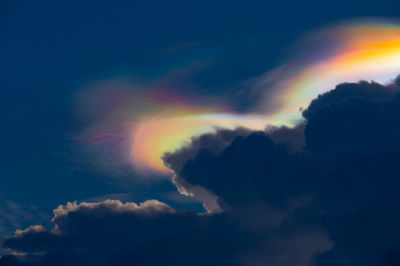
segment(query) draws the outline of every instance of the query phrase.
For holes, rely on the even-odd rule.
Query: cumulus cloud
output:
[[[268,128],[264,131],[252,132],[244,129],[222,130],[193,139],[191,145],[163,157],[165,163],[174,173],[173,182],[181,192],[193,195],[204,202],[209,213],[197,213],[189,211],[177,211],[165,204],[154,200],[138,204],[110,200],[93,203],[67,203],[54,210],[53,229],[49,231],[39,225],[17,232],[2,244],[15,254],[0,258],[0,265],[217,265],[263,265],[284,266],[375,265],[396,266],[400,261],[400,247],[398,243],[400,218],[398,190],[400,183],[400,88],[397,80],[389,85],[365,82],[340,84],[334,90],[317,97],[303,113],[306,122],[294,128]]]
[[[75,202],[69,202],[65,205],[60,205],[53,211],[54,215],[52,221],[54,224],[54,229],[50,232],[40,225],[31,226],[24,230],[17,230],[14,236],[6,240],[4,246],[24,252],[50,250],[56,245],[63,245],[60,240],[67,240],[79,230],[85,231],[87,225],[79,223],[84,221],[85,217],[89,217],[100,221],[111,217],[122,217],[125,215],[129,215],[133,217],[140,217],[144,219],[155,218],[157,215],[175,213],[174,209],[166,204],[155,200],[148,200],[139,204],[131,202],[123,203],[118,200],[104,200],[106,201],[92,203],[86,202],[79,203]],[[42,245],[38,246],[34,240],[40,235]]]
[[[174,173],[179,173],[187,161],[194,158],[197,154],[203,150],[215,154],[219,153],[229,145],[233,140],[235,138],[239,136],[247,136],[252,132],[245,128],[238,128],[234,130],[220,129],[213,133],[208,133],[192,138],[190,146],[185,146],[178,150],[172,153],[168,153],[164,154],[163,159],[166,166],[174,171]],[[174,183],[181,194],[193,196],[199,200],[202,201],[205,208],[208,212],[215,213],[222,211],[218,198],[215,194],[203,187],[192,183],[190,183],[174,174],[171,181]]]
[[[31,258],[28,262],[34,265],[83,265],[87,263],[95,265],[129,265],[133,264],[144,265],[204,265],[213,256],[218,263],[230,265],[235,265],[235,259],[228,254],[235,254],[244,239],[242,235],[235,235],[239,230],[225,214],[212,216],[199,214],[192,212],[176,212],[166,204],[153,200],[138,205],[134,203],[122,203],[118,201],[107,201],[95,203],[70,203],[64,206],[59,206],[54,212],[54,227],[52,231],[45,230],[41,227],[33,227],[18,232],[4,242],[4,246],[21,253],[44,254],[43,256]],[[17,256],[5,256],[0,261],[0,265],[9,265],[9,261],[14,261],[18,257],[20,265],[27,263],[26,257]],[[226,241],[232,241],[230,247],[224,247]]]
[[[148,200],[138,204],[131,202],[122,203],[121,201],[117,200],[106,200],[99,202],[84,202],[80,203],[74,202],[73,203],[69,202],[65,205],[60,205],[53,211],[54,215],[53,222],[58,219],[61,219],[68,215],[71,212],[98,212],[99,210],[103,211],[101,213],[97,213],[97,215],[104,215],[104,213],[122,213],[126,212],[146,214],[147,215],[151,215],[168,212],[174,212],[173,208],[162,202],[155,200]]]
[[[47,213],[40,209],[36,206],[32,204],[22,204],[11,200],[7,200],[0,194],[0,243],[4,240],[3,238],[8,236],[13,233],[17,229],[23,228],[32,224],[41,223],[48,223],[50,218]],[[5,251],[0,247],[0,256],[4,254]]]
[[[301,266],[305,264],[315,252],[328,249],[331,245],[325,234],[317,227],[311,228],[301,225],[293,229],[293,235],[280,235],[277,231],[255,226],[251,227],[237,217],[222,213],[210,215],[186,211],[176,212],[166,205],[157,201],[150,201],[137,205],[133,203],[123,204],[117,201],[107,201],[96,203],[70,203],[55,210],[53,231],[48,231],[40,226],[33,226],[25,230],[18,232],[4,242],[4,246],[19,252],[12,256],[5,256],[0,261],[2,265],[11,265],[10,261],[19,265],[84,265],[88,263],[95,265],[206,265],[241,265],[263,260],[263,256],[273,260],[279,260],[280,256],[295,248],[298,252],[303,249],[304,253],[298,253],[296,260],[301,262]],[[312,244],[305,248],[301,242],[306,237]],[[289,265],[296,258],[290,257],[283,265]],[[263,247],[274,247],[270,250],[264,250]],[[112,206],[116,206],[117,210],[113,210]],[[250,230],[244,230],[248,226]]]
[[[367,265],[390,264],[399,259],[398,253],[399,249],[395,241],[400,235],[395,224],[400,222],[400,213],[394,206],[400,203],[398,198],[400,147],[400,89],[395,82],[386,86],[376,83],[361,82],[340,84],[333,90],[316,98],[303,113],[306,122],[293,129],[281,128],[273,128],[263,132],[255,132],[245,136],[238,136],[221,153],[215,153],[209,149],[198,150],[195,157],[188,158],[182,167],[175,168],[176,179],[194,185],[200,186],[217,195],[221,206],[230,211],[238,212],[241,218],[255,219],[251,214],[252,210],[259,214],[268,214],[268,221],[277,219],[279,225],[285,224],[289,216],[291,221],[300,221],[321,226],[334,244],[332,249],[316,257],[314,263],[318,265],[342,265],[345,260],[347,265]],[[165,160],[175,161],[174,154],[170,154]],[[365,254],[364,250],[370,250],[369,255]]]

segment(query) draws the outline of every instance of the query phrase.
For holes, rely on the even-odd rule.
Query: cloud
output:
[[[216,74],[212,60],[190,61],[160,72],[154,80],[146,79],[122,77],[95,82],[79,92],[77,105],[78,119],[87,126],[77,138],[82,157],[78,159],[85,165],[112,176],[129,177],[133,167],[139,176],[166,177],[169,172],[160,159],[165,152],[173,152],[185,145],[191,137],[214,131],[216,127],[230,129],[240,126],[256,130],[262,130],[266,124],[293,126],[302,120],[300,109],[304,109],[314,97],[331,89],[337,84],[347,81],[355,82],[362,78],[386,82],[397,73],[400,66],[400,23],[394,19],[365,19],[344,21],[308,34],[298,41],[287,54],[291,55],[288,59],[260,76],[238,82],[239,75],[228,75],[230,81],[237,80],[231,85],[227,85],[227,79],[222,87],[214,80],[206,86],[198,86]],[[217,79],[226,79],[220,75]]]
[[[90,222],[89,218],[93,220],[97,220],[96,224],[106,231],[109,224],[100,225],[101,221],[114,218],[119,217],[123,220],[124,216],[128,216],[133,220],[137,219],[148,220],[162,214],[170,214],[175,212],[173,208],[164,203],[154,200],[148,200],[139,204],[131,202],[123,203],[117,200],[105,200],[105,201],[93,203],[83,202],[79,204],[75,202],[69,202],[65,205],[60,205],[53,211],[54,215],[52,222],[55,224],[53,229],[50,233],[41,226],[32,226],[24,230],[17,230],[14,237],[8,239],[3,243],[6,247],[18,250],[21,252],[38,252],[51,250],[58,246],[66,248],[68,246],[69,249],[74,247],[69,245],[76,245],[79,247],[83,240],[95,244],[96,240],[93,238],[84,240],[80,234],[83,233],[88,236],[100,228],[95,227],[91,229],[86,226],[90,225],[85,223],[85,219]],[[116,228],[111,228],[109,233],[116,232],[124,227],[119,228],[115,223]],[[41,245],[37,245],[36,240],[40,239]],[[123,233],[123,230],[118,232]]]
[[[23,228],[31,224],[36,223],[46,223],[50,218],[47,213],[40,209],[35,205],[32,204],[26,205],[10,200],[5,200],[1,194],[0,196],[0,241],[2,242],[4,238],[8,236],[13,233],[16,229]],[[4,250],[0,249],[0,255],[4,254]]]
[[[44,256],[40,258],[38,265],[80,265],[86,262],[97,265],[128,265],[132,264],[149,265],[171,264],[176,265],[203,265],[208,262],[210,256],[216,258],[216,262],[229,265],[235,265],[233,257],[229,256],[230,253],[235,254],[243,236],[234,234],[239,231],[229,218],[223,215],[210,216],[197,214],[193,212],[176,212],[166,205],[154,200],[137,205],[133,203],[122,203],[118,201],[106,201],[98,203],[72,203],[56,208],[53,221],[55,225],[52,232],[32,228],[19,232],[13,237],[9,238],[4,245],[20,252],[45,252]],[[6,265],[10,257],[5,257],[0,261]],[[230,247],[224,247],[227,240],[232,241]],[[213,238],[213,242],[208,241]]]
[[[400,157],[400,128],[398,122],[400,118],[400,89],[397,84],[381,85],[376,83],[360,82],[340,84],[335,89],[316,98],[303,113],[306,122],[294,129],[273,129],[266,132],[256,132],[243,136],[237,136],[223,151],[216,153],[207,148],[192,147],[197,151],[196,156],[190,156],[184,161],[179,153],[167,155],[165,159],[173,162],[178,157],[185,163],[174,168],[176,175],[176,183],[200,186],[218,196],[219,206],[226,211],[239,212],[241,217],[247,217],[251,220],[261,216],[251,215],[253,209],[257,214],[269,212],[269,222],[275,219],[280,226],[289,220],[293,222],[302,221],[310,225],[320,225],[334,243],[332,250],[315,257],[316,265],[342,265],[344,260],[349,265],[369,265],[390,264],[399,259],[396,240],[400,235],[396,225],[400,220],[400,212],[394,207],[399,204],[398,193],[400,170],[398,163]],[[305,150],[299,150],[303,145]],[[256,207],[261,205],[265,208]]]
[[[165,163],[174,173],[173,182],[181,192],[194,195],[207,207],[208,213],[175,210],[164,203],[154,200],[139,204],[114,200],[91,203],[68,203],[54,209],[53,228],[50,232],[39,225],[20,231],[4,241],[3,245],[15,254],[0,258],[0,265],[229,265],[319,266],[334,265],[380,265],[395,266],[400,260],[400,248],[398,244],[400,217],[398,192],[400,171],[400,87],[395,83],[386,85],[364,82],[343,84],[315,99],[303,113],[306,122],[294,128],[268,128],[264,131],[252,132],[246,129],[222,130],[192,139],[191,145],[164,156]]]
[[[38,265],[82,265],[86,263],[97,265],[129,265],[133,264],[142,265],[202,265],[206,264],[215,265],[241,265],[242,261],[259,260],[265,257],[275,260],[282,254],[293,249],[307,251],[303,254],[298,254],[297,260],[304,261],[308,260],[312,253],[330,247],[330,243],[318,228],[303,228],[291,236],[280,236],[277,231],[261,230],[243,230],[246,226],[236,217],[226,214],[203,215],[192,212],[176,212],[164,204],[154,200],[137,205],[133,203],[122,203],[118,201],[107,201],[96,203],[70,203],[64,206],[59,206],[54,212],[54,227],[52,231],[48,231],[39,226],[34,226],[22,231],[18,231],[15,235],[4,242],[5,247],[19,251],[14,257],[6,256],[0,260],[0,265],[10,265],[8,261],[14,261],[18,258],[18,265],[24,265],[24,261]],[[314,243],[305,248],[300,240],[305,238]],[[262,251],[263,246],[270,246],[279,245],[270,251]]]
[[[185,146],[173,153],[168,153],[164,154],[163,159],[165,165],[176,173],[180,172],[187,161],[194,158],[201,150],[207,150],[207,152],[215,153],[219,153],[224,149],[238,136],[245,136],[251,134],[250,130],[243,128],[238,128],[234,130],[220,129],[214,133],[204,134],[198,137],[193,137],[190,146]],[[205,209],[210,212],[219,212],[222,210],[217,201],[217,196],[203,187],[196,184],[190,183],[176,175],[174,175],[171,180],[176,186],[178,190],[181,194],[193,196],[203,202]]]

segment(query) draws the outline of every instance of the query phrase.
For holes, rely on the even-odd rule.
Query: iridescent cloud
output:
[[[141,96],[122,93],[118,97],[119,101],[124,103],[119,105],[114,102],[111,94],[111,114],[107,114],[109,122],[122,119],[127,127],[130,148],[129,157],[137,169],[165,173],[169,171],[163,164],[161,158],[164,153],[173,151],[185,145],[192,137],[221,128],[245,127],[256,130],[264,129],[267,124],[291,126],[301,120],[300,108],[305,108],[313,98],[324,92],[334,89],[335,85],[344,82],[356,82],[360,80],[372,80],[382,83],[387,83],[400,72],[400,24],[394,21],[369,19],[362,21],[354,21],[340,24],[309,34],[305,39],[295,46],[291,55],[280,67],[263,75],[255,87],[250,87],[249,91],[261,91],[262,96],[254,107],[252,112],[247,114],[237,114],[230,108],[222,103],[218,105],[215,100],[211,101],[205,101],[198,96],[195,100],[184,97],[162,93],[159,89],[151,90],[141,90]],[[206,106],[205,102],[212,103]]]
[[[134,127],[132,135],[132,157],[137,167],[142,168],[150,168],[157,171],[164,172],[168,172],[160,157],[166,152],[176,150],[189,141],[191,137],[214,131],[217,128],[224,128],[233,129],[239,127],[246,127],[255,130],[263,130],[266,124],[276,124],[276,121],[268,121],[266,117],[254,114],[240,115],[229,113],[215,113],[204,110],[192,110],[189,109],[167,115],[161,114],[149,117],[140,122]]]
[[[266,91],[258,105],[259,112],[267,111],[273,105],[272,115],[280,115],[285,114],[289,115],[298,114],[299,108],[305,108],[313,98],[324,92],[334,89],[335,85],[345,82],[357,82],[361,80],[371,80],[381,83],[386,83],[395,77],[400,71],[400,23],[393,21],[364,20],[344,23],[322,30],[307,36],[306,40],[295,47],[300,53],[279,69],[267,74],[260,82],[259,86]]]

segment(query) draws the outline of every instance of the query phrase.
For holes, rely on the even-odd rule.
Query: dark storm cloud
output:
[[[343,84],[338,86],[335,90],[325,94],[312,102],[307,110],[303,111],[303,116],[307,119],[308,123],[305,132],[307,148],[316,153],[322,153],[335,155],[339,152],[348,153],[353,153],[374,152],[375,150],[394,149],[393,145],[398,145],[399,136],[398,133],[399,128],[396,122],[399,117],[398,110],[398,96],[391,101],[395,93],[399,90],[397,86],[392,85],[385,87],[376,83],[362,82],[358,84]]]
[[[293,228],[296,234],[284,236],[280,234],[278,230],[258,229],[242,230],[245,228],[241,219],[227,214],[204,215],[193,212],[177,212],[163,203],[154,200],[145,202],[140,205],[110,200],[98,203],[83,203],[79,204],[71,203],[57,208],[54,212],[54,230],[50,232],[40,226],[34,226],[22,231],[17,231],[14,236],[5,241],[4,245],[20,252],[29,252],[25,257],[18,255],[20,265],[77,265],[147,265],[238,265],[249,260],[258,260],[268,256],[271,260],[278,260],[284,253],[292,251],[297,256],[296,260],[304,263],[312,253],[330,246],[323,233],[317,228],[309,228],[305,227]],[[0,265],[10,265],[17,257],[7,256],[0,259]],[[301,244],[304,239],[314,242],[305,247]],[[265,246],[273,249],[262,250]],[[280,265],[291,265],[286,262]],[[294,261],[294,257],[287,260]]]
[[[374,83],[361,82],[356,84],[341,84],[334,90],[315,99],[303,113],[306,120],[304,131],[305,139],[304,151],[299,152],[280,142],[275,135],[275,142],[269,135],[262,132],[253,133],[246,137],[239,136],[225,149],[221,153],[215,154],[206,149],[200,150],[194,158],[190,158],[178,171],[176,179],[183,179],[186,183],[199,185],[217,195],[220,205],[228,210],[247,210],[258,201],[272,209],[286,213],[296,205],[297,210],[289,215],[289,221],[299,221],[321,226],[335,245],[331,250],[315,257],[315,263],[320,265],[361,265],[391,265],[399,259],[399,246],[396,241],[400,235],[396,224],[400,223],[400,213],[396,208],[400,202],[398,195],[400,168],[400,144],[400,100],[399,87],[393,84],[386,86]],[[302,137],[295,137],[299,127],[292,131],[292,139],[298,139],[297,144]],[[167,160],[174,160],[173,153]],[[287,222],[283,219],[281,227]]]
[[[214,209],[204,214],[175,210],[159,201],[148,201],[140,205],[110,201],[95,203],[70,203],[54,210],[53,230],[49,231],[40,226],[31,227],[7,239],[3,245],[16,253],[0,259],[0,265],[244,265],[305,266],[348,265],[375,265],[396,266],[400,260],[399,229],[400,218],[398,190],[400,173],[400,88],[395,83],[385,86],[374,83],[361,82],[356,84],[341,84],[334,90],[315,99],[303,113],[306,122],[293,129],[285,128],[269,128],[265,131],[251,132],[244,129],[222,130],[193,139],[192,145],[164,157],[165,162],[175,173],[173,181],[180,190],[191,193],[203,201],[213,199]]]

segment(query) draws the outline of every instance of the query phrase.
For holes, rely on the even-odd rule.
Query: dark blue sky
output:
[[[82,0],[54,1],[14,1],[2,0],[0,4],[0,121],[2,125],[0,135],[0,240],[16,229],[24,228],[32,224],[46,224],[52,215],[51,211],[60,204],[75,200],[104,199],[111,197],[139,202],[151,197],[165,201],[175,207],[201,209],[200,205],[190,202],[173,201],[171,196],[176,189],[167,179],[144,181],[135,177],[136,173],[123,173],[130,178],[115,178],[108,172],[98,172],[74,162],[80,158],[72,139],[88,126],[87,121],[78,119],[75,110],[75,94],[85,85],[95,81],[122,76],[132,78],[143,84],[149,83],[166,75],[171,70],[202,62],[213,62],[209,67],[198,69],[189,75],[177,76],[173,84],[182,84],[175,89],[190,88],[189,94],[213,94],[227,99],[243,86],[243,82],[274,68],[286,57],[289,46],[306,33],[341,20],[365,17],[399,17],[400,6],[398,1],[291,1],[102,1]],[[248,108],[249,101],[235,100],[238,111]]]

